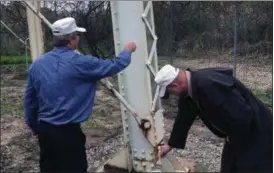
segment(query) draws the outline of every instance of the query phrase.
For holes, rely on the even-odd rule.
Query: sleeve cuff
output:
[[[122,52],[123,53],[131,54],[130,50],[128,48],[124,48]]]

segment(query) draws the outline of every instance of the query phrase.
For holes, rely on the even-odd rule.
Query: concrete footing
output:
[[[157,169],[150,171],[151,172],[207,172],[207,170],[205,166],[200,163],[195,163],[194,161],[188,160],[181,158],[176,157],[170,153],[169,153],[166,157],[161,160],[161,165],[156,165]],[[114,157],[109,160],[103,165],[96,170],[96,172],[130,172],[128,171],[127,160],[127,149],[122,149],[121,151],[114,155]],[[134,170],[131,172],[135,172]]]

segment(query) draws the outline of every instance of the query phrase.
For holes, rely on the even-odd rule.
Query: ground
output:
[[[39,150],[36,138],[30,135],[28,127],[25,125],[23,115],[23,102],[24,90],[26,83],[26,72],[24,66],[1,66],[1,172],[21,172],[38,171]],[[97,92],[97,96],[95,102],[93,117],[87,122],[82,125],[87,138],[87,143],[86,143],[89,166],[89,171],[93,171],[104,162],[113,154],[123,147],[123,143],[119,103],[116,99],[112,97],[108,91],[100,87]],[[208,131],[200,121],[196,121],[192,127],[188,138],[187,145],[185,150],[173,150],[174,154],[188,159],[192,159],[198,162],[201,162],[207,166],[210,171],[219,171],[221,153],[223,144],[222,140],[216,137],[209,131]],[[272,104],[272,96],[264,93],[272,93],[272,64],[254,62],[250,61],[246,61],[238,62],[237,71],[238,78],[260,96],[268,104]],[[204,60],[194,59],[174,60],[173,65],[183,68],[199,68],[217,66],[231,66],[231,61],[229,60],[214,58],[214,60],[210,58]],[[176,114],[176,97],[174,97],[171,102],[164,103],[165,113],[165,122],[166,138],[168,138],[173,122],[174,117]],[[159,62],[163,64],[167,63],[166,58],[162,58]],[[259,62],[264,61],[263,57]]]

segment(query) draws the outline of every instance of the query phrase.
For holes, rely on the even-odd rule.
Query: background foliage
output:
[[[237,10],[238,53],[240,55],[249,53],[272,54],[272,45],[273,17],[272,1],[246,1],[240,2],[214,1],[210,2],[196,1],[181,1],[176,2],[160,1],[153,1],[156,30],[158,37],[158,54],[161,56],[172,55],[182,56],[189,52],[228,51],[233,48],[235,12]],[[110,6],[110,1],[77,1],[79,2],[63,1],[41,1],[42,6],[41,11],[51,23],[58,19],[68,16],[72,16],[76,18],[78,25],[86,28],[87,32],[82,36],[81,45],[81,50],[103,58],[111,56],[114,52]],[[26,9],[23,3],[19,1],[1,1],[1,19],[19,35],[23,39],[28,38],[28,33],[26,15]],[[12,35],[7,30],[1,26],[1,55],[23,55],[25,50],[23,45]],[[46,51],[52,48],[51,43],[52,33],[43,23]]]

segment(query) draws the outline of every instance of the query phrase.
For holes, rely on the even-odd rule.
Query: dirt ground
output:
[[[38,172],[39,150],[36,138],[30,135],[28,127],[25,125],[23,116],[22,107],[24,93],[26,74],[24,67],[1,67],[1,172]],[[89,170],[92,171],[109,157],[113,153],[117,151],[123,145],[122,140],[122,135],[120,111],[120,107],[119,103],[116,99],[109,95],[109,92],[102,88],[97,91],[97,96],[95,102],[93,117],[88,122],[83,124],[83,128],[87,138],[86,146],[88,151]],[[218,171],[219,164],[222,145],[222,140],[215,137],[212,133],[207,130],[201,122],[197,121],[192,127],[190,131],[190,136],[188,140],[188,149],[180,154],[185,157],[203,162],[209,167],[211,171]],[[261,67],[255,64],[239,63],[237,72],[240,78],[249,86],[258,88],[264,90],[268,90],[272,85],[272,64]],[[191,68],[199,68],[213,66],[230,66],[229,61],[225,62],[198,60],[193,60],[177,61],[176,59],[175,64],[182,68],[190,67]],[[166,137],[168,137],[173,123],[173,118],[176,114],[176,98],[174,97],[172,101],[164,104],[164,108],[166,109],[165,118]],[[166,63],[166,60],[160,60],[161,63]],[[197,149],[207,150],[209,151],[201,151]]]

